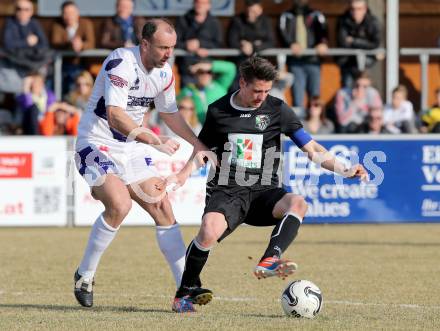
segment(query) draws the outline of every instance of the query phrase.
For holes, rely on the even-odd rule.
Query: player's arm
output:
[[[340,162],[324,147],[318,143],[304,130],[300,121],[292,110],[286,104],[282,103],[280,107],[281,109],[281,131],[285,134],[290,137],[293,142],[304,152],[306,152],[308,157],[311,161],[321,165],[325,169],[329,170],[348,178],[356,177],[360,177],[361,180],[368,180],[368,174],[362,165],[358,164],[348,169]]]
[[[302,128],[300,128],[289,136],[292,140],[303,152],[307,153],[308,158],[313,162],[319,164],[326,169],[348,178],[358,177],[364,181],[368,180],[368,173],[361,164],[357,164],[350,168],[346,168],[345,165],[340,162],[323,146],[317,142]]]
[[[156,108],[160,113],[160,117],[173,132],[185,140],[193,146],[195,151],[206,150],[206,146],[201,143],[178,111],[176,103],[175,88],[175,80],[171,68],[167,68],[164,75],[160,77],[165,80],[163,82],[163,89],[154,100]]]
[[[123,108],[115,106],[107,106],[107,115],[108,123],[111,128],[116,130],[125,136],[129,136],[134,130],[140,128],[127,114]],[[135,140],[143,143],[156,145],[161,143],[160,139],[156,136],[144,132],[140,132],[134,139]]]

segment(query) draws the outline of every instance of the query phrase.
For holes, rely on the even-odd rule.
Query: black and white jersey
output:
[[[302,124],[290,107],[280,99],[268,95],[266,99],[258,109],[240,107],[234,103],[233,99],[238,90],[221,98],[209,106],[205,123],[199,135],[199,139],[217,155],[219,163],[215,176],[207,186],[211,187],[215,185],[251,186],[255,184],[266,185],[278,185],[277,171],[279,166],[280,156],[280,143],[281,133],[291,136],[295,132],[302,128]]]

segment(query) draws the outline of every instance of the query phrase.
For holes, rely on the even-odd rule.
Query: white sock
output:
[[[89,279],[93,278],[97,268],[100,259],[103,253],[109,245],[114,238],[117,232],[118,228],[114,228],[107,224],[104,219],[102,213],[97,219],[94,224],[91,231],[86,249],[82,260],[78,269],[78,273],[85,278]]]
[[[176,284],[177,288],[179,288],[185,264],[185,254],[186,250],[181,234],[179,224],[175,224],[170,226],[156,226],[156,236],[158,244],[168,263],[173,274]]]

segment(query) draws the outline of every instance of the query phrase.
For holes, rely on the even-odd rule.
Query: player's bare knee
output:
[[[109,221],[118,226],[128,214],[131,209],[132,205],[132,203],[131,199],[120,199],[122,200],[114,201],[111,207],[106,209],[106,214],[110,220]]]
[[[289,207],[288,206],[288,211],[296,214],[301,217],[304,217],[307,211],[308,207],[307,203],[303,197],[299,195],[289,195],[288,199],[289,199],[288,203]]]
[[[218,233],[219,232],[217,229],[218,225],[215,219],[211,218],[206,218],[205,220],[204,218],[199,234],[197,238],[199,242],[202,246],[207,248],[213,246],[216,242],[219,236]]]

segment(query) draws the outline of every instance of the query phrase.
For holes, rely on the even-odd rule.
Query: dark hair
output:
[[[245,0],[245,6],[248,7],[252,6],[256,4],[261,4],[261,0]]]
[[[359,80],[360,79],[366,79],[371,80],[371,78],[366,71],[362,71],[358,73],[355,76],[355,81]]]
[[[250,83],[257,79],[257,80],[272,81],[276,79],[278,72],[274,65],[268,60],[264,58],[257,56],[252,56],[242,62],[239,67],[240,76],[244,79],[245,82]]]
[[[152,19],[148,19],[143,27],[142,32],[142,39],[144,39],[148,41],[152,41],[151,40],[158,27],[160,23],[164,23],[168,25],[169,27],[169,31],[175,31],[173,24],[171,21],[165,18],[154,18]]]
[[[77,7],[76,3],[73,1],[64,1],[61,6],[61,11],[62,11],[68,6],[72,5],[76,7]]]

